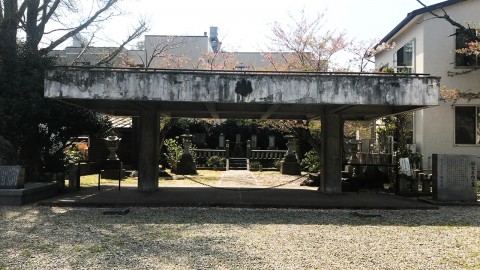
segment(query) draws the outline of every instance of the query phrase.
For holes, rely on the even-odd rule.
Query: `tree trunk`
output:
[[[18,15],[17,17],[18,5],[17,0],[3,0],[3,17],[0,18],[0,70],[2,85],[3,83],[8,84],[2,89],[7,89],[11,87],[15,80],[17,57],[17,37]]]

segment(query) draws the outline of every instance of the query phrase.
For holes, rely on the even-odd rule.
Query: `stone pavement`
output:
[[[230,170],[228,171],[224,171],[220,179],[217,183],[216,185],[221,186],[256,186],[260,185],[259,180],[251,171],[239,170]]]
[[[420,201],[416,198],[408,198],[386,193],[380,193],[365,191],[359,193],[347,192],[336,194],[325,194],[312,187],[300,187],[298,182],[295,188],[286,187],[278,188],[270,188],[264,185],[258,185],[259,179],[250,171],[229,171],[224,173],[220,180],[212,187],[198,185],[190,186],[161,185],[157,192],[139,192],[136,186],[123,186],[120,192],[115,186],[104,187],[99,191],[96,187],[84,188],[77,192],[67,193],[57,197],[39,202],[38,205],[51,206],[78,207],[168,207],[172,206],[213,207],[274,208],[337,209],[437,209],[439,207]],[[281,176],[275,175],[277,182],[286,180]],[[289,176],[293,180],[299,177]]]

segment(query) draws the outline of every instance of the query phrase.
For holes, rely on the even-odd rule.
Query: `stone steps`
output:
[[[247,170],[248,159],[246,158],[230,158],[229,161],[229,169],[232,170]]]

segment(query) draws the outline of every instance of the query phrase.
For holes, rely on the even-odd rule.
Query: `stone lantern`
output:
[[[345,168],[347,172],[352,173],[352,177],[357,177],[358,169],[359,168],[358,164],[360,161],[358,157],[359,148],[362,143],[362,141],[357,139],[351,139],[346,142],[349,147],[350,158],[348,160],[349,164]]]
[[[102,178],[111,179],[115,179],[119,181],[119,190],[120,188],[120,182],[122,178],[123,180],[124,175],[123,164],[118,157],[116,153],[121,140],[122,139],[112,132],[111,134],[104,139],[107,148],[109,152],[109,156],[108,156],[107,160],[102,163],[102,167],[99,178],[99,183],[98,188],[100,188],[100,179]]]
[[[185,134],[181,135],[183,146],[183,155],[191,155],[190,148],[192,144],[193,135],[191,135],[188,129],[187,129]]]
[[[109,152],[109,156],[108,156],[107,160],[119,160],[118,155],[117,157],[116,151],[118,148],[121,138],[115,135],[109,135],[108,137],[104,139],[107,148]]]
[[[287,135],[283,137],[287,140],[287,152],[285,156],[283,161],[281,162],[281,166],[280,170],[282,174],[291,175],[300,175],[301,173],[301,168],[294,151],[295,143],[294,136],[290,135]]]
[[[187,129],[185,133],[186,134],[181,135],[183,146],[183,153],[181,158],[177,165],[177,167],[175,173],[180,174],[189,175],[193,174],[197,174],[195,161],[193,159],[190,149],[192,142],[193,137],[190,133],[188,129]]]

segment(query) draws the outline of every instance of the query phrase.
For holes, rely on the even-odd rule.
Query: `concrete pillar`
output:
[[[342,191],[341,179],[342,175],[342,156],[343,146],[342,148],[343,140],[343,126],[344,122],[340,115],[334,114],[324,114],[321,119],[322,159],[323,166],[321,172],[321,181],[319,191],[326,193],[341,193]]]
[[[140,124],[140,131],[139,154],[138,191],[155,191],[158,189],[159,167],[159,143],[160,121],[159,115],[156,111],[150,110],[141,111]]]

